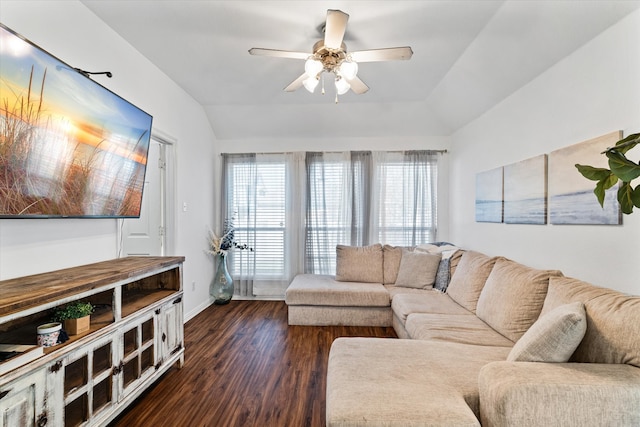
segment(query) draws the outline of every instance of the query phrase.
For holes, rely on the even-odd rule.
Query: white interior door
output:
[[[152,138],[150,144],[143,194],[141,213],[140,218],[128,218],[123,220],[121,232],[122,237],[120,252],[121,256],[142,256],[147,255],[160,256],[165,254],[165,219],[166,157],[165,146]]]

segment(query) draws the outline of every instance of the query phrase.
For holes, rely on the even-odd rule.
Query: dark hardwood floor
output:
[[[215,427],[252,426],[325,426],[325,400],[326,372],[329,349],[334,339],[343,336],[396,337],[392,328],[363,327],[326,327],[288,326],[286,304],[281,301],[233,301],[227,305],[210,307],[185,324],[185,365],[181,370],[174,366],[148,391],[137,400],[131,407],[112,423],[110,427],[153,426],[200,426]]]

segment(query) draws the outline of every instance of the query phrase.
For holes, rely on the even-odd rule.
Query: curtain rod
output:
[[[305,151],[286,151],[284,152],[247,152],[225,153],[226,152],[220,153],[220,155],[229,154],[255,154],[259,155],[270,154],[290,154],[298,152],[307,152]],[[441,149],[437,150],[403,150],[383,151],[389,153],[400,153],[412,151],[430,151],[435,153],[442,154],[448,153],[448,149]],[[346,151],[322,151],[322,153],[334,154],[335,153],[342,153]],[[348,150],[349,152],[352,151],[381,151],[379,150]],[[315,150],[310,152],[316,152]]]

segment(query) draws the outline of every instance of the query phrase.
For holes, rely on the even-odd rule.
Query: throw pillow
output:
[[[433,286],[438,268],[441,258],[441,254],[432,254],[424,252],[414,251],[416,252],[403,251],[399,269],[395,285],[397,286],[424,289],[429,288]]]
[[[361,247],[338,245],[336,247],[336,280],[350,282],[383,283],[383,253],[381,244],[373,244],[375,245]]]
[[[520,361],[529,362],[547,362],[564,363],[568,361],[584,337],[587,328],[586,313],[583,303],[578,302],[562,305],[552,310],[538,319],[516,343],[507,357],[507,361],[514,362]]]
[[[413,250],[413,247],[409,247],[393,246],[385,244],[383,247],[383,284],[394,284],[396,281],[399,268],[402,256],[403,250]]]
[[[471,312],[475,313],[479,297],[483,287],[497,259],[474,251],[465,251],[462,255],[452,276],[446,293],[459,304]]]
[[[439,264],[438,269],[433,287],[441,292],[445,293],[451,278],[451,262],[452,258],[458,250],[456,247],[456,249],[448,250],[441,252],[442,258]]]

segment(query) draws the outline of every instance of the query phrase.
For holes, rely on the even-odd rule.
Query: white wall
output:
[[[640,252],[640,211],[625,217],[623,226],[525,225],[478,223],[474,221],[474,198],[476,173],[522,160],[617,130],[623,130],[625,136],[640,131],[640,11],[636,11],[610,28],[491,110],[453,135],[450,165],[451,206],[451,239],[461,245],[493,255],[502,255],[534,267],[561,269],[565,275],[634,294],[640,294],[637,264]],[[638,161],[638,149],[630,156]]]
[[[214,179],[214,136],[203,109],[199,104],[78,1],[3,1],[0,7],[2,23],[74,67],[95,71],[113,71],[113,79],[99,76],[94,79],[154,116],[154,128],[176,139],[177,179],[176,236],[174,254],[187,256],[184,268],[185,298],[185,316],[189,318],[209,303],[208,286],[213,273],[212,261],[204,254],[207,227],[211,224],[215,206],[212,183]],[[0,220],[0,280],[99,261],[116,258],[116,219],[60,219],[10,220]],[[182,202],[188,202],[188,212],[182,212]]]

